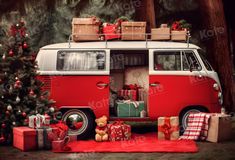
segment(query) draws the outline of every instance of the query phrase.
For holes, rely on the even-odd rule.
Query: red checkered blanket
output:
[[[209,119],[211,115],[207,113],[190,113],[188,117],[188,125],[185,131],[181,137],[180,138],[180,139],[197,140],[205,140],[207,138],[208,130],[209,126],[208,125]]]

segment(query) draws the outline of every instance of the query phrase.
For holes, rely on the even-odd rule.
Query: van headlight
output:
[[[222,92],[218,92],[218,100],[220,105],[224,104],[223,103],[223,97]]]
[[[218,90],[220,89],[218,84],[216,82],[215,84],[214,82],[213,87],[216,91],[220,91]]]

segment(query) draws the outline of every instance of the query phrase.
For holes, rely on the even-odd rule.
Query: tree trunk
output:
[[[156,26],[155,11],[154,4],[154,0],[143,0],[139,1],[141,2],[140,4],[135,6],[136,10],[136,16],[135,20],[142,21],[146,21],[147,23],[147,32],[150,32],[151,28],[155,28]]]
[[[208,40],[206,41],[207,45],[207,50],[213,60],[212,63],[214,68],[218,71],[223,90],[224,101],[223,105],[228,111],[232,111],[233,109],[233,87],[232,68],[232,64],[229,47],[227,28],[224,12],[223,4],[222,0],[199,0],[199,3],[201,11],[203,23],[205,27],[205,35],[202,36]]]

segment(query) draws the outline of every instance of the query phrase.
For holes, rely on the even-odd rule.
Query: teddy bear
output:
[[[108,133],[107,122],[107,118],[106,116],[102,116],[102,117],[96,119],[95,121],[97,125],[95,131],[96,131],[95,140],[99,142],[103,141],[107,141],[108,140],[108,136],[107,131]]]

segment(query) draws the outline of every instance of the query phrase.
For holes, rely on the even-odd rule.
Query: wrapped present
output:
[[[177,140],[179,137],[179,118],[177,117],[159,117],[158,120],[158,139],[161,140]]]
[[[46,116],[38,114],[36,115],[29,116],[29,127],[32,128],[36,128],[49,127],[50,123],[50,119],[49,115],[44,115]]]
[[[171,31],[171,40],[176,41],[186,41],[187,37],[187,30],[181,30],[177,31],[173,30],[175,31]]]
[[[38,128],[37,130],[36,128],[37,137],[36,135],[37,144],[37,148],[40,149],[51,149],[51,142],[52,142],[49,136],[52,132],[53,129],[51,128]]]
[[[77,42],[78,41],[94,41],[99,40],[99,28],[101,23],[99,19],[96,17],[92,17],[90,18],[73,18],[72,23],[72,29],[73,41]]]
[[[51,124],[50,127],[53,128],[52,133],[53,131],[53,135],[51,135],[51,138],[54,140],[60,140],[65,138],[68,134],[68,130],[69,130],[67,125],[65,124],[61,121],[59,123],[55,124]]]
[[[209,126],[207,138],[206,140],[212,142],[220,142],[231,139],[232,127],[232,122],[231,117],[230,115],[222,114],[211,114],[211,117],[209,121]]]
[[[170,40],[170,29],[171,28],[167,27],[167,24],[162,24],[160,28],[155,28],[151,29],[151,39],[154,40]]]
[[[121,30],[122,34],[121,39],[124,40],[145,40],[146,38],[146,22],[122,22],[121,25]]]
[[[124,99],[136,101],[137,99],[137,90],[133,90],[123,89],[118,92],[118,96],[125,98]]]
[[[28,127],[14,127],[13,130],[13,146],[23,151],[27,151],[34,150],[37,148],[36,137],[36,130]]]
[[[116,108],[117,112],[117,116],[120,117],[140,117],[140,112],[143,110],[145,110],[144,103],[144,101],[134,101],[126,100],[124,101],[120,101],[116,102],[117,104]]]
[[[121,37],[120,32],[118,25],[114,24],[105,23],[103,26],[103,32],[105,39],[106,40],[119,39]]]
[[[114,123],[110,124],[108,124],[108,128],[109,140],[112,141],[118,141],[129,140],[131,137],[131,126],[124,123],[125,122],[119,121],[115,121]]]
[[[60,140],[52,141],[52,151],[57,152],[64,151],[68,151],[72,149],[67,145],[70,140],[69,136],[64,137],[66,138]]]

